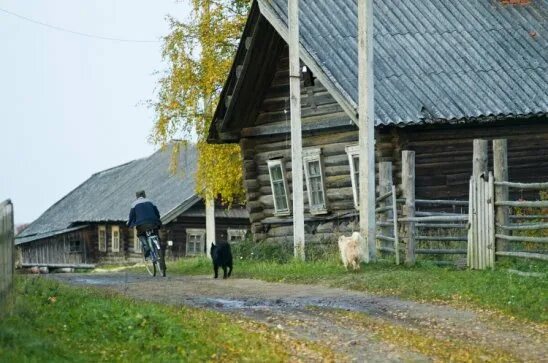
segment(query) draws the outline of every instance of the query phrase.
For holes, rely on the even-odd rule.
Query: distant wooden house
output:
[[[154,201],[160,212],[163,225],[161,232],[162,239],[173,241],[173,246],[169,248],[167,255],[173,258],[205,254],[205,206],[203,200],[197,195],[194,175],[196,168],[196,151],[193,145],[181,151],[179,165],[183,170],[174,175],[169,172],[171,150],[159,151],[146,158],[136,160],[95,174],[52,206],[16,237],[16,244],[21,254],[22,266],[82,267],[100,264],[139,261],[142,256],[135,229],[126,227],[130,206],[135,198],[135,190],[145,190],[148,198]],[[216,241],[227,240],[235,241],[244,238],[249,227],[248,212],[240,206],[227,209],[217,204],[216,213]]]
[[[509,143],[509,172],[512,180],[528,182],[548,180],[548,30],[546,21],[548,0],[540,0],[516,4],[495,0],[466,1],[436,0],[383,1],[374,0],[374,44],[376,161],[393,161],[395,184],[400,184],[401,150],[416,151],[416,198],[449,198],[466,199],[472,166],[472,139],[477,138],[507,138]],[[305,216],[307,239],[332,238],[335,234],[356,229],[358,193],[357,106],[358,91],[357,26],[357,0],[300,0],[300,52],[303,69],[301,82],[305,185]],[[254,2],[231,70],[222,93],[210,131],[209,141],[213,143],[238,143],[242,146],[245,183],[252,230],[257,239],[292,239],[291,153],[290,149],[287,0],[259,0]]]

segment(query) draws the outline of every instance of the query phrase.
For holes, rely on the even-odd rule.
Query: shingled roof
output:
[[[548,0],[536,0],[520,5],[506,5],[498,0],[455,1],[451,0],[374,0],[374,38],[375,120],[377,125],[397,125],[404,126],[425,123],[480,119],[486,117],[515,117],[548,114]],[[351,118],[356,121],[358,90],[357,19],[357,0],[300,0],[300,28],[301,58],[336,99]],[[257,0],[260,12],[283,39],[287,40],[287,0]],[[251,34],[244,34],[243,41],[249,38]]]
[[[77,225],[95,222],[123,222],[127,221],[130,204],[135,198],[135,190],[145,190],[148,198],[154,201],[158,208],[164,222],[168,221],[175,211],[180,213],[189,208],[201,199],[195,193],[195,181],[194,176],[197,164],[196,149],[192,144],[181,150],[179,161],[180,170],[176,175],[169,173],[169,167],[172,147],[168,147],[164,150],[157,151],[149,157],[140,159],[93,174],[90,178],[53,205],[16,237],[16,244],[24,243],[72,230]]]

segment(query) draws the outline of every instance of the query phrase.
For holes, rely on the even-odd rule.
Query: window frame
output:
[[[205,229],[187,228],[186,231],[185,256],[199,256],[204,254],[204,247],[205,243],[206,231]],[[199,236],[200,238],[200,246],[199,251],[197,254],[195,251],[191,253],[189,253],[190,237],[192,236]]]
[[[271,187],[271,193],[273,198],[274,210],[274,214],[278,216],[286,216],[291,215],[291,206],[289,196],[289,192],[283,159],[272,159],[267,161],[269,176]],[[287,209],[280,209],[278,205],[277,205],[273,178],[272,177],[272,168],[279,166],[281,171],[284,190]]]
[[[238,229],[228,228],[227,231],[227,242],[232,243],[237,243],[242,241],[245,240],[248,230],[246,229]],[[238,236],[242,238],[240,240],[232,241],[231,237],[233,237],[234,236]]]
[[[328,211],[326,190],[324,180],[324,169],[321,156],[321,148],[309,148],[303,150],[303,166],[305,173],[306,184],[308,196],[309,212],[314,215],[326,214]],[[309,164],[314,162],[318,162],[321,191],[323,198],[323,205],[312,205],[312,190],[310,180],[310,175]]]
[[[115,225],[111,227],[111,248],[112,252],[120,252],[120,251],[121,238],[120,227]],[[116,239],[115,236],[115,232],[119,233],[118,234],[117,241],[115,244]]]
[[[360,169],[356,170],[354,164],[354,158],[357,158],[359,162],[359,145],[352,145],[345,148],[347,154],[350,167],[350,175],[352,187],[354,203],[355,208],[359,210],[359,181],[360,180],[356,181],[356,177],[360,178],[359,177],[359,170]]]
[[[99,225],[98,228],[98,251],[101,252],[107,252],[107,232],[106,225]],[[102,245],[101,243],[101,234],[103,231],[104,241]]]
[[[68,237],[68,241],[69,253],[81,253],[82,251],[82,243],[80,239],[74,236],[74,234],[69,234]],[[74,248],[77,244],[78,248]]]

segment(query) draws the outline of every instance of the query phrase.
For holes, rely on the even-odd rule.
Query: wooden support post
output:
[[[479,139],[473,139],[473,174],[476,178],[484,174],[487,180],[488,164],[488,144],[487,140]]]
[[[494,176],[495,182],[508,182],[507,139],[498,139],[493,141],[493,158]],[[501,225],[508,225],[509,217],[509,208],[506,206],[496,206],[496,224]],[[500,201],[505,201],[509,200],[509,191],[508,186],[500,185],[495,187],[495,202]],[[495,251],[508,251],[508,242],[503,240],[498,240],[495,244]]]
[[[358,0],[358,56],[359,70],[358,74],[359,94],[358,102],[359,150],[359,165],[360,185],[359,196],[360,230],[362,236],[366,241],[367,248],[364,247],[363,255],[365,262],[374,261],[376,256],[375,192],[375,171],[374,102],[373,40],[373,0]]]
[[[379,165],[379,195],[384,195],[392,191],[392,162],[380,162]],[[391,220],[393,216],[392,209],[392,198],[386,198],[385,200],[381,201],[379,206],[386,207],[390,207],[390,209],[385,212],[380,213],[379,218],[379,222],[386,222],[386,220]],[[381,226],[381,234],[384,236],[392,237],[394,232],[392,226]],[[380,247],[393,247],[391,246],[384,246],[382,241],[377,240],[377,249]]]
[[[304,247],[305,243],[304,214],[304,191],[302,157],[302,142],[301,109],[300,72],[299,19],[299,0],[288,0],[289,36],[289,58],[290,68],[289,72],[290,82],[290,100],[291,122],[291,143],[292,177],[293,213],[294,257],[304,261],[305,257]]]
[[[404,213],[406,218],[415,218],[415,152],[406,150],[402,152],[402,185],[403,197],[405,198]],[[411,265],[415,264],[415,229],[414,222],[410,221],[407,225],[407,237],[406,260],[405,258],[406,264]]]
[[[206,254],[208,258],[211,258],[210,253],[211,246],[215,241],[216,236],[215,215],[215,200],[209,197],[206,201]]]

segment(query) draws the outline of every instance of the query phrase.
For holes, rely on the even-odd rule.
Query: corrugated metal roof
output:
[[[374,37],[375,117],[377,124],[415,124],[430,120],[455,120],[491,116],[512,116],[542,114],[548,113],[548,0],[535,0],[527,5],[503,5],[497,0],[475,0],[465,1],[443,0],[374,0]],[[358,94],[357,17],[357,0],[300,0],[300,33],[303,49],[317,65],[308,64],[314,72],[323,72],[349,105],[356,110]],[[259,0],[260,10],[282,36],[287,35],[287,0]]]
[[[40,238],[55,231],[65,230],[75,223],[100,222],[118,222],[127,220],[131,203],[135,198],[135,190],[145,190],[148,198],[154,201],[158,208],[162,217],[195,195],[195,183],[194,176],[197,163],[196,150],[193,145],[181,148],[179,163],[180,171],[174,175],[169,172],[169,166],[171,158],[171,147],[161,150],[146,158],[140,159],[94,174],[86,181],[52,206],[17,236],[17,244],[21,240],[29,241]]]

